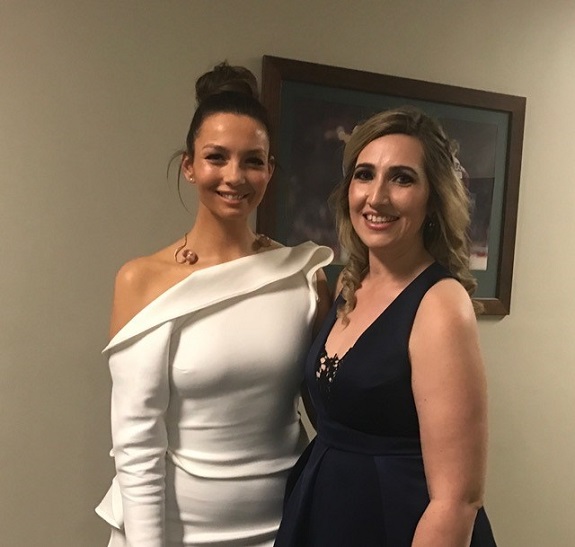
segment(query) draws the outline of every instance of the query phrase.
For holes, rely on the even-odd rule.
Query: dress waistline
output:
[[[344,451],[368,455],[405,456],[421,456],[421,444],[419,438],[409,437],[388,437],[370,434],[350,428],[332,421],[322,420],[318,425],[317,441],[331,448]]]

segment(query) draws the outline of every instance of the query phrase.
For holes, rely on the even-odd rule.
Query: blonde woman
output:
[[[346,145],[344,155],[344,179],[334,196],[340,241],[351,257],[340,278],[338,297],[310,351],[306,366],[306,382],[316,408],[318,435],[298,463],[288,482],[284,515],[275,547],[331,547],[336,546],[387,547],[493,547],[495,543],[483,505],[487,433],[485,380],[471,295],[476,285],[468,269],[469,252],[466,232],[469,221],[467,196],[453,156],[453,148],[440,126],[426,115],[409,107],[377,114],[357,128]]]

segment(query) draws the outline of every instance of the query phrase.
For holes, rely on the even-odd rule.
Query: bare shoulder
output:
[[[412,385],[419,413],[437,403],[436,408],[457,406],[459,410],[466,408],[483,409],[485,394],[485,380],[477,322],[470,297],[462,285],[454,279],[445,279],[430,288],[422,300],[416,315],[409,342],[409,350],[412,367]]]
[[[132,318],[162,292],[161,288],[162,268],[157,255],[148,256],[136,258],[127,262],[121,267],[116,275],[114,289],[114,297],[110,329],[111,338]]]
[[[461,378],[470,375],[481,376],[482,363],[477,322],[472,302],[466,290],[456,279],[443,279],[429,289],[423,298],[416,314],[409,342],[409,348],[414,378],[424,378],[428,385],[441,378],[451,375],[456,369],[467,369]]]
[[[471,298],[463,286],[456,279],[448,278],[438,282],[429,289],[422,300],[417,313],[415,326],[419,324],[427,329],[442,330],[476,325],[476,318]]]
[[[116,275],[115,282],[115,290],[123,292],[137,291],[145,286],[149,274],[154,268],[154,261],[152,256],[146,256],[133,259],[125,263],[119,270]]]
[[[438,282],[428,290],[421,302],[415,317],[409,343],[411,357],[414,370],[419,368],[418,363],[423,365],[423,370],[430,372],[438,367],[447,366],[450,362],[454,364],[476,362],[480,359],[479,336],[476,317],[471,299],[465,289],[456,279],[445,279]]]

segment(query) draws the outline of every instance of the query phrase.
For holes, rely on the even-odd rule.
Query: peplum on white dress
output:
[[[283,495],[288,473],[308,442],[297,414],[297,402],[303,375],[303,361],[310,343],[311,327],[317,308],[314,273],[332,260],[332,251],[309,242],[292,248],[283,247],[197,271],[158,297],[131,320],[105,348],[112,377],[112,427],[113,449],[117,474],[108,493],[95,511],[113,527],[109,547],[174,547],[178,546],[271,547],[281,518]]]

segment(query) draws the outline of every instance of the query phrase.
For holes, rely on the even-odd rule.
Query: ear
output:
[[[268,160],[268,165],[270,180],[275,170],[275,166],[276,164],[274,156],[271,156],[271,154]]]
[[[190,183],[194,183],[193,163],[193,159],[186,153],[182,154],[181,167],[181,171],[185,177]]]

